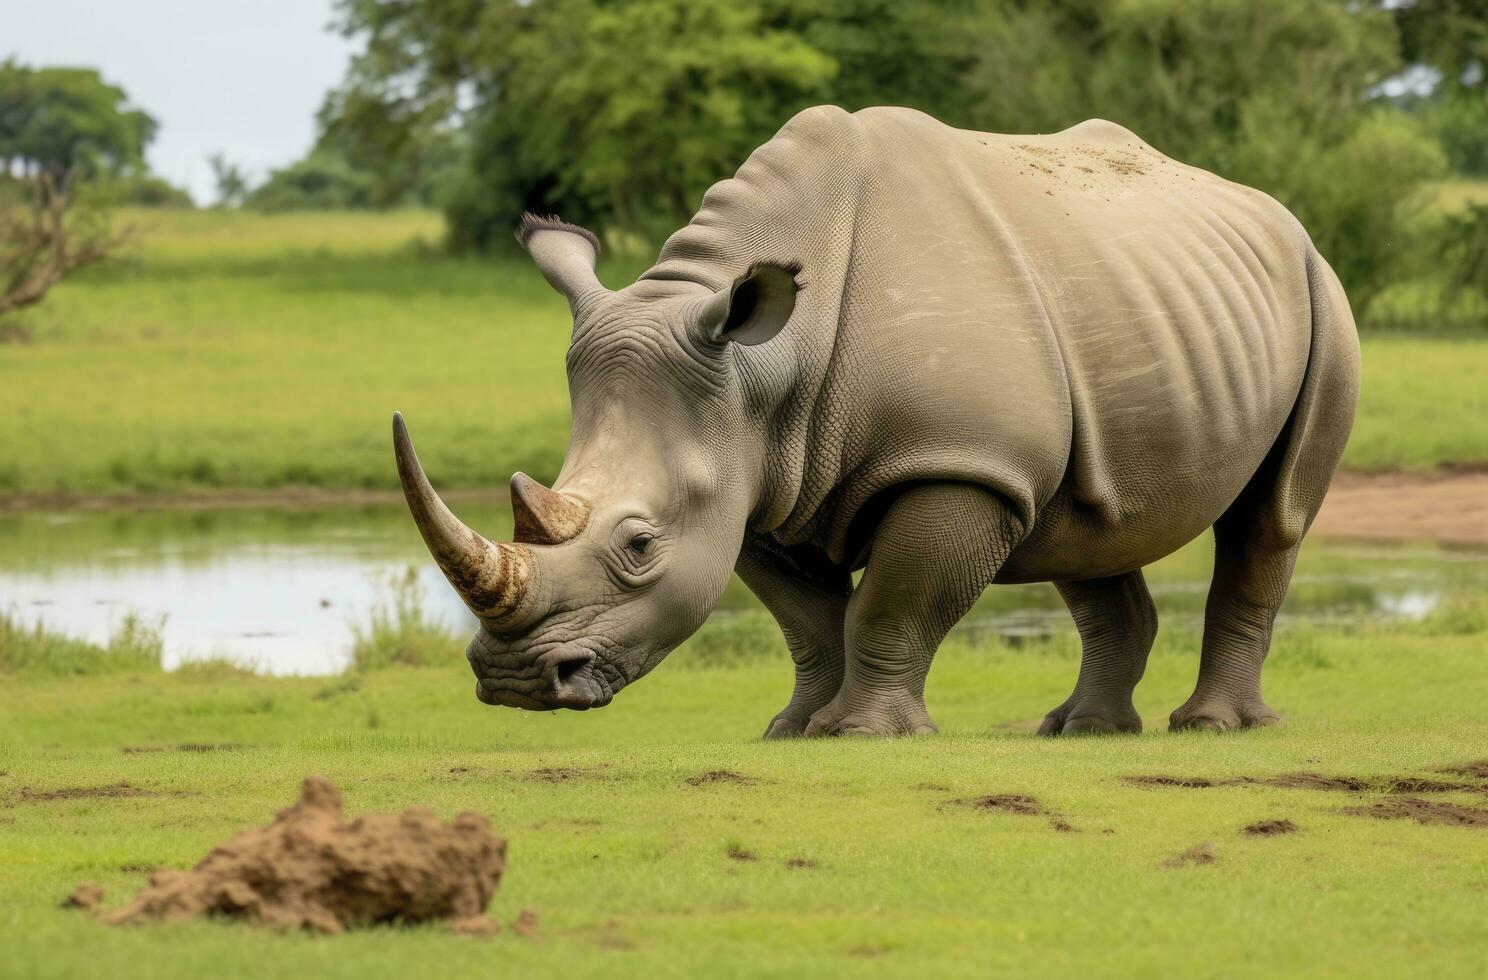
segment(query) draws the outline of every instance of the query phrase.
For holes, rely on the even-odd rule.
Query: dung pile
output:
[[[127,905],[105,917],[110,924],[216,915],[287,928],[306,928],[329,933],[382,923],[467,918],[482,915],[504,870],[506,841],[493,833],[486,817],[467,811],[446,825],[428,808],[410,807],[401,814],[369,814],[348,823],[343,813],[340,792],[323,776],[306,778],[299,801],[266,826],[244,831],[213,850],[191,871],[161,870],[152,874],[149,886]]]

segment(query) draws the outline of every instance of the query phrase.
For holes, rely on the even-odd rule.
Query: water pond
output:
[[[67,633],[100,642],[131,612],[162,625],[168,668],[193,658],[223,656],[276,674],[326,674],[340,671],[348,660],[353,624],[364,622],[388,593],[389,581],[414,567],[430,609],[461,630],[474,623],[435,569],[401,504],[323,508],[255,508],[42,512],[0,515],[0,609],[26,623],[39,621]],[[1360,620],[1424,616],[1447,598],[1488,588],[1488,551],[1423,544],[1399,545],[1312,540],[1305,546],[1283,618],[1291,620],[1356,623]],[[1056,592],[1048,585],[993,587],[957,630],[1014,642],[1072,627]],[[1197,622],[1202,615],[1211,552],[1207,536],[1148,570],[1148,579],[1165,623]],[[499,503],[466,502],[457,507],[464,519],[492,536],[508,535],[512,519]],[[723,615],[759,608],[751,594],[735,579],[719,605]]]

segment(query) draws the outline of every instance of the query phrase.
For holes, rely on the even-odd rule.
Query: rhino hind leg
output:
[[[1315,253],[1309,253],[1307,265],[1312,302],[1312,344],[1305,374],[1292,415],[1251,481],[1215,525],[1215,567],[1206,607],[1200,670],[1195,692],[1170,716],[1170,729],[1224,730],[1264,726],[1281,720],[1261,698],[1261,669],[1271,643],[1274,618],[1286,594],[1302,539],[1320,508],[1349,436],[1357,399],[1360,367],[1357,335],[1344,293],[1335,275]]]
[[[1157,633],[1157,613],[1140,569],[1125,574],[1106,578],[1056,583],[1075,621],[1081,637],[1082,653],[1078,678],[1073,692],[1062,704],[1048,713],[1038,731],[1042,735],[1138,733],[1143,726],[1133,704],[1132,695],[1144,672],[1147,658]]]
[[[923,700],[925,680],[935,652],[947,632],[975,602],[1024,534],[1024,526],[1002,497],[984,488],[963,484],[927,484],[908,489],[892,502],[875,532],[867,565],[847,607],[845,630],[845,666],[842,684],[834,699],[813,714],[805,732],[808,736],[924,734],[937,731]]]

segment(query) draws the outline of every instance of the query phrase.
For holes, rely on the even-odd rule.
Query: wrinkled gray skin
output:
[[[457,522],[428,487],[399,419],[395,424],[400,469],[415,517],[441,566],[483,624],[468,652],[483,702],[530,708],[603,706],[700,626],[735,570],[779,620],[796,666],[796,690],[765,736],[934,732],[922,693],[937,644],[991,582],[1054,581],[1075,619],[1085,648],[1074,692],[1044,719],[1043,734],[1141,730],[1131,699],[1156,632],[1156,614],[1140,570],[1212,527],[1217,550],[1195,693],[1171,715],[1171,727],[1227,730],[1276,722],[1260,693],[1260,671],[1301,540],[1321,502],[1351,428],[1358,383],[1358,340],[1342,288],[1295,219],[1267,196],[1165,158],[1119,126],[1094,120],[1050,136],[1007,136],[954,130],[910,109],[802,112],[706,198],[692,222],[669,239],[656,265],[632,286],[610,293],[595,279],[593,235],[553,219],[527,218],[518,237],[572,308],[575,328],[567,362],[574,421],[567,459],[553,491],[514,477],[517,542],[494,545]]]

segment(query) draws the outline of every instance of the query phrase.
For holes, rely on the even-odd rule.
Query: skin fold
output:
[[[705,197],[693,220],[669,239],[654,267],[628,288],[610,292],[593,275],[600,244],[585,229],[529,214],[518,236],[550,283],[569,300],[575,324],[567,361],[574,424],[564,468],[550,490],[519,474],[512,481],[517,540],[494,544],[457,521],[427,486],[401,418],[394,423],[399,468],[415,519],[440,566],[483,624],[468,652],[481,701],[526,708],[601,707],[699,628],[735,570],[780,623],[797,672],[792,699],[766,726],[765,737],[933,733],[923,688],[937,645],[991,583],[1053,581],[1082,636],[1082,664],[1071,695],[1043,720],[1043,735],[1140,731],[1132,700],[1158,625],[1141,569],[1213,527],[1216,555],[1196,690],[1171,716],[1172,728],[1238,729],[1278,721],[1261,697],[1260,672],[1301,541],[1323,498],[1351,428],[1360,373],[1357,334],[1339,282],[1290,213],[1267,196],[1166,158],[1117,125],[1095,120],[1046,137],[957,131],[911,109],[803,111]]]

